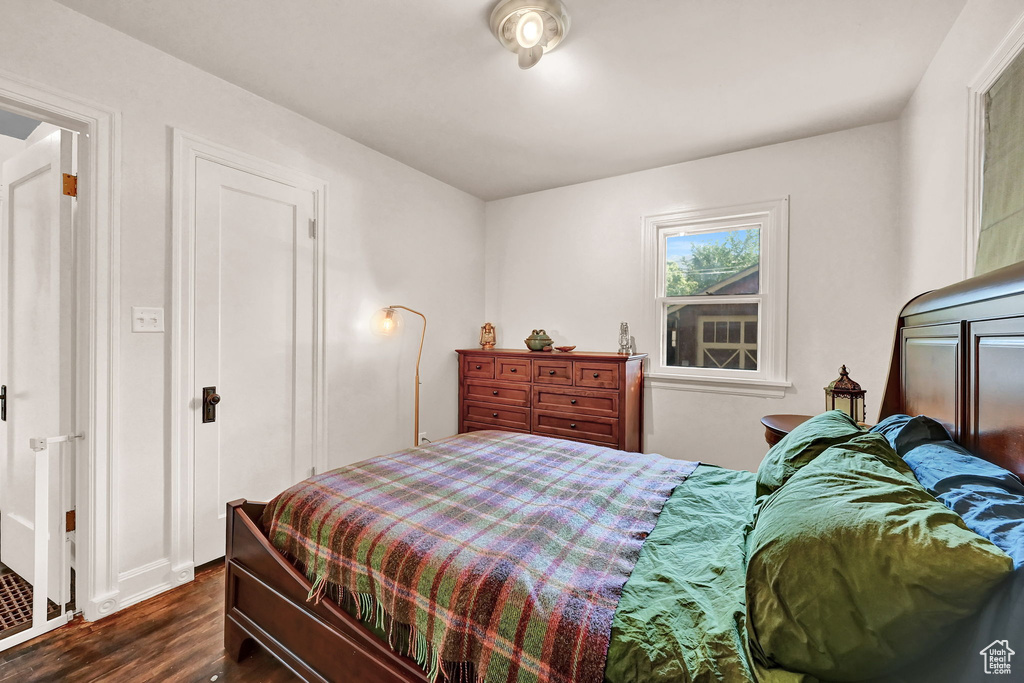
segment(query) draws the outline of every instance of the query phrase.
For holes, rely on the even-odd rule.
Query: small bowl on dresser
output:
[[[561,352],[570,352],[576,348],[576,344],[571,346],[559,346],[555,347],[555,349]]]

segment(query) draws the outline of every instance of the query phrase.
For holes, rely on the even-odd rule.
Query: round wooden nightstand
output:
[[[773,446],[777,443],[792,430],[813,416],[809,415],[782,414],[764,416],[761,421],[765,428],[765,440],[769,446]]]

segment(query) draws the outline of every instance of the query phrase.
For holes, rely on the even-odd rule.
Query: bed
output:
[[[708,583],[707,576],[727,577],[731,591],[743,591],[743,569],[737,569],[736,556],[751,552],[753,515],[785,504],[785,495],[766,505],[773,493],[762,491],[761,473],[735,473],[703,465],[681,476],[684,481],[666,495],[660,518],[645,539],[634,574],[620,591],[632,610],[616,614],[608,658],[607,680],[652,680],[656,674],[667,680],[817,680],[803,672],[771,668],[770,633],[751,647],[741,642],[744,623],[763,602],[746,588],[747,611],[728,608],[712,614],[719,592],[694,595],[685,602],[704,606],[680,620],[670,615],[678,636],[666,653],[645,660],[643,629],[667,619],[650,611],[652,590],[660,589],[674,595]],[[900,313],[880,417],[927,415],[956,442],[981,458],[1019,476],[1024,475],[1024,263],[914,298]],[[236,660],[251,642],[266,648],[305,681],[426,681],[439,678],[437,666],[424,668],[425,658],[401,655],[388,644],[386,623],[360,615],[339,587],[334,599],[308,599],[324,592],[315,573],[291,552],[282,552],[268,536],[267,505],[240,500],[228,504],[225,647]],[[702,539],[714,559],[679,575],[649,574],[694,552]],[[723,497],[751,497],[750,519],[713,500],[715,492]],[[1024,601],[1024,592],[1004,581],[1006,593],[992,609]],[[671,662],[702,646],[707,654],[686,663],[685,671],[672,669]],[[798,491],[797,480],[814,467],[786,472],[792,479],[775,491]],[[664,539],[692,539],[693,549]],[[723,643],[743,652],[715,653]],[[972,626],[961,620],[955,630],[966,633]],[[914,675],[902,673],[890,680],[912,680]],[[415,651],[404,642],[398,651]],[[939,655],[927,655],[930,662],[939,662]],[[672,516],[675,507],[688,511]],[[468,681],[476,672],[463,672]]]

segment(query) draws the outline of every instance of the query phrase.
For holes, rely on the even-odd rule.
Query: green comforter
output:
[[[605,676],[606,683],[672,683],[720,681],[753,683],[754,679],[744,649],[745,538],[754,518],[755,474],[701,464],[675,492],[666,503],[624,590],[615,614]]]

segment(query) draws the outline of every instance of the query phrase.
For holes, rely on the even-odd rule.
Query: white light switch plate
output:
[[[162,308],[142,307],[132,307],[132,332],[142,333],[153,332],[164,332],[164,312]]]

